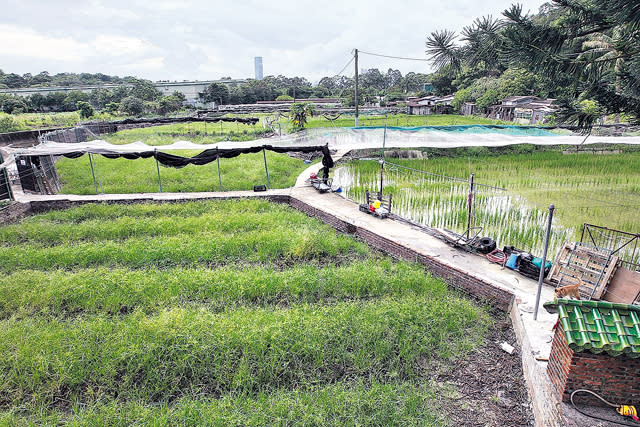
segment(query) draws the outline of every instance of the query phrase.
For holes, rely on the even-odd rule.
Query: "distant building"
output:
[[[254,59],[255,73],[255,79],[258,80],[262,80],[263,78],[263,62],[262,57],[255,57]]]
[[[542,124],[548,121],[548,116],[558,108],[552,105],[554,99],[541,99],[534,96],[512,96],[502,100],[501,104],[493,105],[488,108],[488,113],[487,117],[507,121],[514,121],[523,124]]]
[[[460,111],[461,115],[472,115],[476,114],[476,104],[471,102],[467,102],[462,105],[462,106]]]
[[[453,107],[450,105],[454,95],[450,95],[442,97],[431,95],[426,97],[410,99],[407,105],[408,114],[413,115],[449,114],[453,112]]]

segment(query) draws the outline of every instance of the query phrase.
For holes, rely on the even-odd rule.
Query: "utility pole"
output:
[[[358,83],[359,79],[358,72],[358,49],[355,49],[355,94],[354,98],[355,102],[355,126],[358,127],[359,123],[359,117],[358,96]]]

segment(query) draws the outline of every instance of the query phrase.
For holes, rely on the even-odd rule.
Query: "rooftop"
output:
[[[545,309],[550,312],[559,314],[559,321],[562,326],[568,346],[575,352],[591,351],[593,353],[600,353],[605,352],[614,357],[625,354],[633,358],[640,358],[640,306],[600,301],[593,301],[566,299],[559,299],[544,304]]]

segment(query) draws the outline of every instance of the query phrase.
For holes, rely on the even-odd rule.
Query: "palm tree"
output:
[[[461,70],[463,57],[461,48],[455,44],[456,35],[454,31],[446,30],[433,32],[427,37],[426,46],[426,52],[438,71],[448,65],[457,75]]]
[[[491,15],[474,20],[472,25],[464,28],[462,32],[462,40],[466,43],[463,48],[463,56],[466,63],[473,67],[483,65],[487,75],[499,75],[504,69],[501,64],[500,51],[503,41],[500,33],[504,26],[504,22],[499,19],[494,19]]]

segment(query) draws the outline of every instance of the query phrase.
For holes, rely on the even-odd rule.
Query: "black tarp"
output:
[[[257,153],[263,150],[273,151],[277,153],[296,152],[308,153],[311,152],[321,151],[323,155],[322,165],[323,163],[322,174],[328,177],[328,170],[333,167],[334,163],[327,145],[319,146],[279,146],[263,145],[254,147],[227,149],[207,149],[192,157],[187,157],[156,151],[146,151],[126,153],[101,154],[102,156],[112,159],[120,158],[133,159],[154,157],[158,162],[164,166],[169,167],[181,168],[191,164],[196,165],[204,165],[215,161],[219,158],[231,158],[236,157],[242,154]],[[78,158],[85,154],[84,150],[62,154],[68,158]]]

